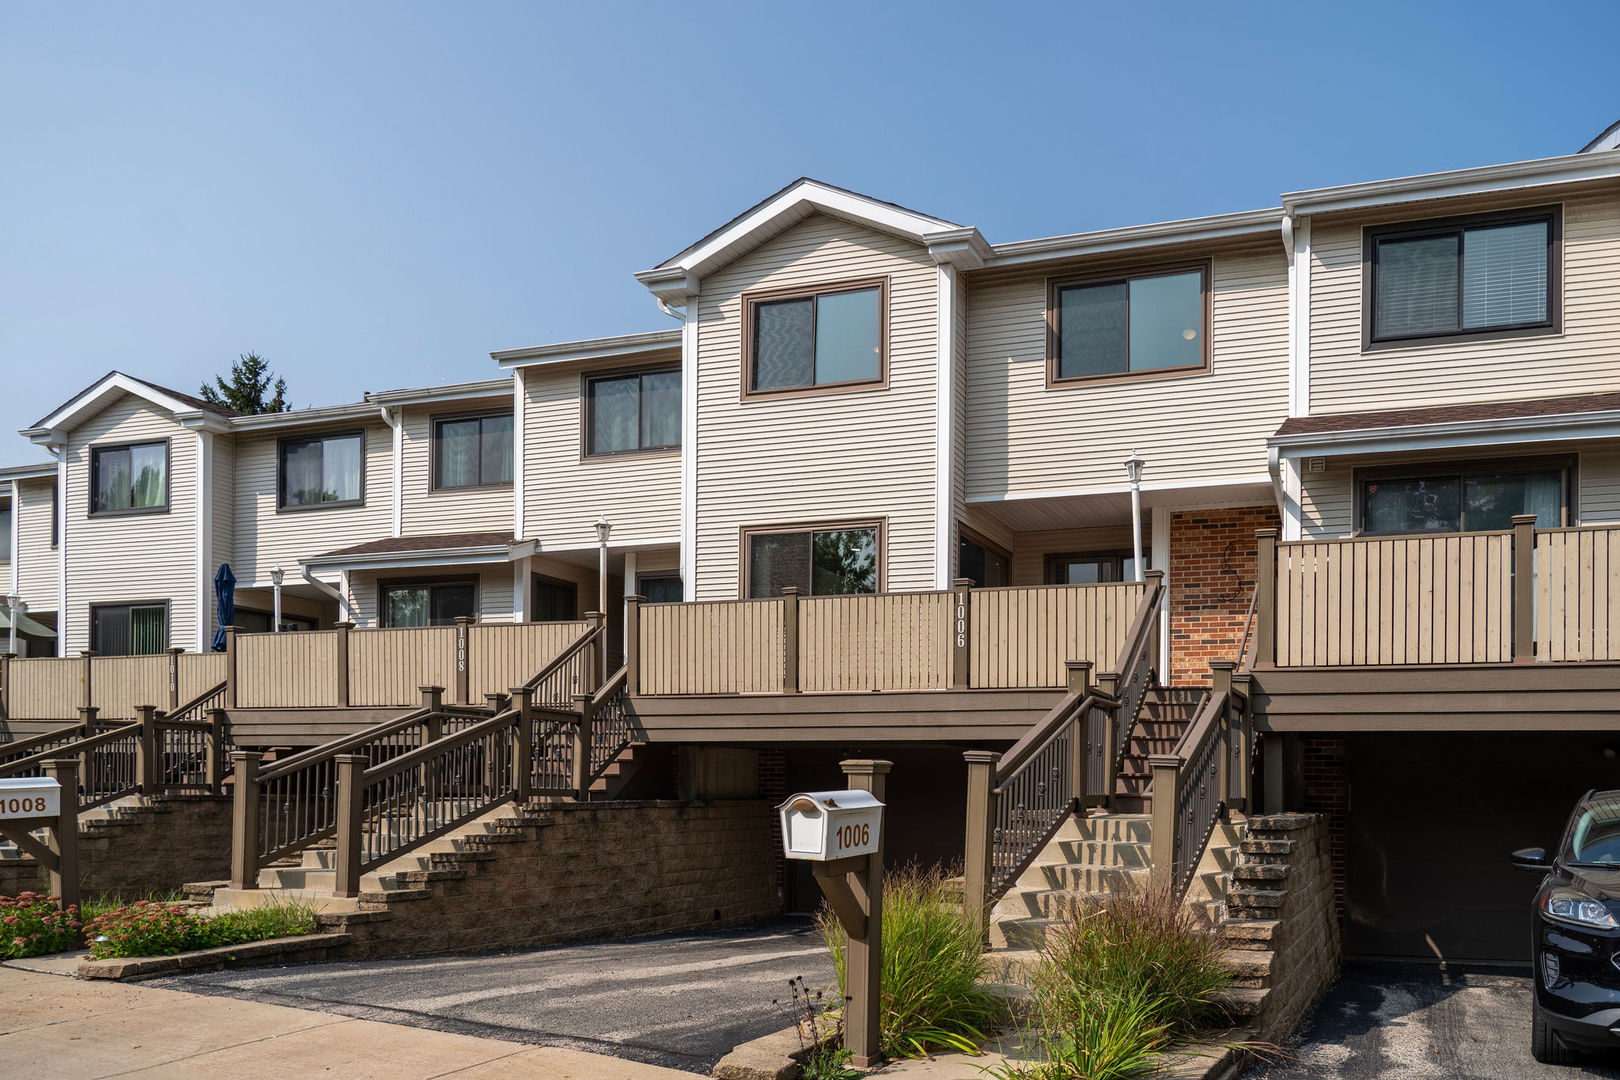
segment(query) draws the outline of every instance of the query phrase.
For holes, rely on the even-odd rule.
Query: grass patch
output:
[[[986,1071],[1001,1080],[1127,1080],[1153,1071],[1166,1051],[1229,1023],[1220,995],[1233,978],[1220,959],[1226,947],[1220,935],[1165,889],[1139,889],[1110,898],[1081,900],[1060,927],[1050,932],[1031,980],[1034,1001],[1031,1027],[1048,1060],[1036,1063],[1009,1063]]]
[[[959,892],[939,870],[907,866],[885,875],[882,928],[881,1047],[890,1057],[918,1057],[935,1048],[976,1053],[1004,1011],[1001,997],[983,985],[989,966],[978,935],[961,911]],[[818,926],[832,954],[838,977],[838,1002],[847,1001],[844,930],[835,916],[825,909],[818,917]]]
[[[83,930],[93,959],[159,956],[316,932],[316,910],[307,904],[280,900],[256,908],[205,915],[194,909],[143,900],[107,912],[86,923]]]

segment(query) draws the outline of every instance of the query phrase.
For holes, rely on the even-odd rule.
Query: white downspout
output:
[[[20,514],[21,494],[20,481],[13,479],[10,484],[10,535],[9,539],[10,561],[10,575],[8,595],[20,595]]]
[[[379,406],[379,412],[382,418],[391,428],[392,436],[392,534],[395,538],[402,536],[403,512],[403,407],[390,408],[386,406]]]
[[[303,580],[325,594],[336,600],[341,609],[347,616],[347,621],[358,622],[357,613],[343,591],[315,577],[307,567],[301,563],[300,569]]]

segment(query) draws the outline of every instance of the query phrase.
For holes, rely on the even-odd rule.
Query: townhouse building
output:
[[[1154,685],[1157,734],[1128,717],[1121,753],[1139,772],[1106,797],[1150,799],[1146,759],[1174,750],[1217,664],[1237,665],[1263,746],[1253,765],[1266,804],[1329,814],[1348,943],[1365,954],[1497,959],[1521,952],[1523,893],[1504,860],[1511,847],[1548,842],[1574,794],[1615,782],[1610,718],[1620,698],[1612,561],[1620,553],[1620,316],[1620,151],[1599,141],[1579,155],[1293,193],[1269,209],[1000,244],[968,226],[808,179],[796,181],[637,277],[672,324],[663,330],[493,352],[499,379],[369,394],[356,403],[244,417],[119,372],[110,374],[25,431],[54,460],[1,472],[12,593],[28,602],[30,655],[210,650],[218,631],[213,578],[228,563],[243,631],[562,622],[605,607],[610,669],[635,668],[625,691],[644,741],[680,747],[683,782],[788,790],[835,784],[837,759],[856,749],[894,758],[895,850],[930,857],[960,856],[964,774],[962,751],[1017,744],[1075,683],[1063,660]],[[904,594],[882,610],[843,602],[864,595]],[[1137,616],[1152,647],[1132,661]],[[283,622],[269,625],[278,571]]]

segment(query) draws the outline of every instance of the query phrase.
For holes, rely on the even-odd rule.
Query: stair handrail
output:
[[[191,699],[162,714],[167,721],[175,722],[198,719],[190,714],[208,711],[211,704],[217,701],[222,703],[229,683],[224,680],[198,694]]]
[[[1255,619],[1259,592],[1259,586],[1258,581],[1251,591],[1251,598],[1244,622],[1244,632],[1237,658],[1237,671],[1250,671],[1249,647],[1254,636]]]
[[[141,726],[139,721],[126,721],[88,736],[75,739],[71,742],[14,759],[0,766],[0,778],[17,776],[42,767],[44,762],[53,758],[79,755],[115,741],[119,737],[138,730]],[[75,729],[82,731],[82,727]]]
[[[535,708],[546,708],[556,705],[566,705],[571,703],[572,695],[559,701],[552,695],[542,694],[542,687],[571,664],[577,665],[585,663],[586,659],[580,656],[605,636],[605,624],[598,623],[589,627],[560,653],[522,684],[526,688],[535,692]],[[588,677],[590,669],[586,667],[580,674],[584,677]],[[581,688],[586,685],[582,677]]]
[[[66,726],[0,745],[0,769],[14,761],[40,752],[40,748],[50,749],[50,744],[60,746],[77,740],[85,735],[85,725],[81,722],[75,722]],[[0,771],[0,776],[8,775]]]
[[[1131,623],[1114,670],[1117,675],[1114,691],[1122,705],[1115,713],[1114,768],[1118,769],[1129,748],[1129,732],[1139,716],[1149,688],[1154,680],[1154,658],[1158,618],[1165,598],[1164,575],[1163,570],[1149,570],[1143,575],[1148,587]]]
[[[349,753],[381,738],[395,734],[422,723],[435,714],[433,709],[421,707],[399,716],[377,723],[345,736],[311,747],[275,761],[256,773],[256,779],[262,782],[279,778],[317,761],[343,753]]]
[[[636,731],[627,703],[628,667],[621,667],[592,696],[589,706],[590,721],[582,741],[587,766],[582,787],[588,790],[632,741]],[[585,798],[583,791],[577,797]]]

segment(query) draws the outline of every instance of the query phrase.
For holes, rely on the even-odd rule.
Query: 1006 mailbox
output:
[[[869,792],[857,789],[797,793],[778,806],[785,856],[790,859],[826,862],[871,854],[879,850],[884,804]]]

